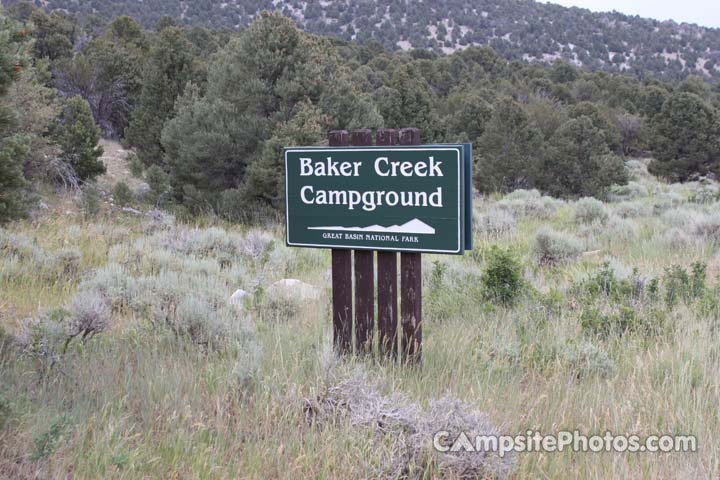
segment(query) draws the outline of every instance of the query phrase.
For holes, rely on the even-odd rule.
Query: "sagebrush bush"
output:
[[[174,226],[175,226],[176,220],[175,216],[162,210],[154,209],[147,212],[147,216],[150,220],[145,229],[146,234],[159,230],[167,230]]]
[[[515,458],[512,454],[501,458],[491,450],[475,452],[463,451],[442,453],[432,448],[433,436],[440,431],[448,431],[448,440],[456,439],[463,432],[469,439],[481,435],[498,435],[498,429],[490,423],[486,415],[478,411],[469,404],[448,396],[432,401],[427,409],[422,409],[400,393],[381,394],[382,385],[359,366],[348,372],[341,370],[336,360],[325,371],[323,382],[317,394],[305,400],[304,410],[307,422],[316,427],[347,425],[355,429],[366,429],[381,439],[384,460],[372,477],[377,478],[403,478],[420,480],[432,472],[448,478],[508,478],[515,469]]]
[[[472,308],[481,297],[480,278],[482,271],[476,263],[452,262],[436,260],[432,262],[432,268],[423,266],[424,277],[424,284],[427,285],[423,302],[423,314],[429,319],[444,321],[453,318],[461,318],[468,315],[472,315]]]
[[[521,218],[530,216],[536,218],[548,219],[555,215],[557,209],[565,202],[548,196],[542,196],[538,190],[515,190],[496,203],[496,208],[511,211],[515,217]]]
[[[609,215],[603,203],[595,198],[590,197],[586,197],[577,201],[575,207],[575,220],[583,223],[604,222],[608,219]]]
[[[69,310],[71,314],[67,328],[68,335],[72,337],[81,335],[83,339],[89,336],[102,332],[107,328],[110,322],[111,312],[109,301],[106,297],[98,292],[91,290],[81,290],[72,300]]]
[[[622,218],[612,215],[606,223],[606,233],[610,238],[611,240],[623,242],[629,242],[638,237],[638,226],[632,219],[626,218]]]
[[[643,161],[636,159],[631,159],[626,162],[626,167],[628,171],[630,178],[634,180],[638,180],[652,177],[647,170],[647,165]],[[636,183],[637,182],[632,181],[627,184]]]
[[[537,259],[542,263],[547,263],[551,264],[560,263],[572,260],[580,256],[584,250],[582,242],[578,239],[570,234],[556,231],[548,227],[543,227],[537,233],[535,237],[535,245],[534,249]]]
[[[658,235],[659,244],[671,249],[679,249],[689,247],[692,243],[692,238],[683,230],[679,228],[671,228]]]
[[[239,245],[240,252],[244,255],[257,260],[264,255],[268,255],[273,246],[274,238],[271,234],[261,230],[255,229],[248,231]]]
[[[492,208],[485,212],[475,214],[474,221],[476,231],[482,235],[497,236],[515,230],[517,223],[515,217],[510,211],[499,208]]]
[[[515,255],[509,250],[502,249],[493,245],[486,255],[486,261],[481,278],[482,292],[485,299],[509,306],[513,305],[517,300],[525,286],[523,278],[522,265]]]
[[[694,228],[695,224],[702,218],[702,214],[694,210],[686,208],[672,208],[662,213],[661,218],[665,224],[673,227],[685,229],[685,230]]]
[[[693,227],[693,233],[707,240],[715,243],[720,242],[720,213],[715,213],[699,218],[695,223]]]
[[[720,199],[720,185],[710,180],[704,179],[697,182],[691,182],[685,185],[690,189],[690,193],[688,199],[690,202],[702,204],[710,204]]]
[[[621,218],[634,218],[646,216],[650,214],[650,208],[644,204],[640,202],[636,201],[626,201],[620,203],[616,205],[614,210],[615,214]]]
[[[646,186],[636,181],[631,181],[624,185],[615,185],[610,188],[609,198],[614,201],[629,200],[648,196],[648,190]],[[635,171],[641,175],[646,169],[644,165],[636,167]]]
[[[63,248],[55,252],[49,252],[37,245],[35,241],[23,235],[16,235],[0,229],[0,251],[3,261],[0,270],[0,277],[6,277],[10,278],[14,276],[27,275],[51,282],[71,280],[77,276],[81,269],[82,260],[80,252],[75,248]]]
[[[94,271],[92,275],[80,283],[79,290],[93,291],[103,296],[109,303],[113,309],[118,310],[130,303],[133,280],[130,276],[126,274],[122,266],[116,263],[108,263],[108,264]]]
[[[666,211],[679,206],[685,203],[685,198],[681,193],[671,191],[669,192],[663,192],[658,195],[654,201],[652,206],[654,215],[659,215]]]

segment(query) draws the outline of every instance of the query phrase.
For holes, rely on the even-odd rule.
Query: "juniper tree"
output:
[[[487,192],[499,191],[505,192],[520,188],[528,188],[534,186],[539,159],[539,153],[542,142],[542,133],[530,124],[529,118],[521,105],[509,98],[504,98],[495,103],[493,114],[477,144],[477,167],[475,171],[475,184],[480,191]]]
[[[654,160],[649,165],[650,172],[675,181],[686,181],[695,175],[720,174],[720,115],[717,110],[693,93],[675,93],[664,103],[661,112],[654,117],[652,124]]]
[[[179,201],[187,201],[188,193],[204,204],[217,204],[223,191],[241,189],[249,198],[275,199],[279,192],[273,187],[266,191],[266,183],[274,185],[282,171],[277,168],[278,159],[265,159],[265,143],[274,138],[288,140],[287,128],[294,124],[292,119],[302,111],[311,132],[337,125],[348,126],[367,121],[379,125],[380,121],[370,105],[357,92],[349,91],[350,99],[357,98],[361,107],[354,111],[327,87],[343,75],[336,52],[327,40],[309,35],[297,29],[290,20],[280,15],[265,12],[258,17],[245,32],[221,50],[209,68],[206,95],[193,86],[177,102],[174,116],[166,125],[162,134],[162,142],[175,196]],[[317,142],[320,138],[314,134],[294,138]],[[249,169],[255,162],[259,162],[252,175],[248,175]],[[269,173],[265,179],[259,172]],[[306,103],[318,108],[303,107]],[[269,151],[276,151],[275,147],[268,146]]]
[[[145,165],[162,164],[164,151],[161,141],[161,133],[165,123],[172,115],[176,99],[182,94],[187,83],[194,79],[192,47],[179,28],[169,27],[159,32],[154,44],[149,52],[142,81],[142,88],[138,103],[133,113],[128,127],[125,132],[127,139],[131,145],[135,146],[139,157]],[[235,88],[241,89],[238,84]]]
[[[13,79],[13,73],[14,63],[10,54],[10,46],[5,42],[0,42],[0,98],[2,102],[0,106],[0,224],[22,217],[27,213],[28,201],[27,183],[23,173],[23,164],[27,151],[27,138],[16,134],[17,118],[15,112],[5,105],[6,96]]]
[[[604,133],[594,125],[592,119],[584,115],[563,124],[542,148],[542,160],[538,174],[538,186],[543,190],[555,196],[586,196],[603,197],[610,185],[627,183],[628,177],[624,164],[621,158],[611,153],[608,147]]]
[[[67,162],[74,170],[80,180],[91,180],[98,175],[105,173],[105,165],[100,159],[104,151],[98,144],[100,137],[100,130],[94,122],[91,110],[87,102],[79,97],[73,97],[67,101],[60,118],[59,126],[56,131],[56,139],[61,149],[61,158]]]

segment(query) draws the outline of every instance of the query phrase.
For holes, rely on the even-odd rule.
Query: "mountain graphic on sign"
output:
[[[360,232],[402,233],[415,234],[435,234],[435,229],[418,219],[413,219],[401,225],[382,226],[377,224],[364,227],[323,226],[307,227],[310,230],[343,231]]]

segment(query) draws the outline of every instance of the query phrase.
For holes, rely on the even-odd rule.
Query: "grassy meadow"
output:
[[[87,218],[70,194],[53,194],[47,208],[28,221],[13,223],[0,230],[0,478],[226,479],[367,478],[680,478],[717,478],[720,473],[720,264],[720,186],[710,181],[668,185],[649,177],[643,161],[632,160],[633,182],[614,190],[610,201],[560,201],[529,190],[475,201],[475,249],[462,257],[423,255],[423,367],[406,367],[378,358],[333,359],[328,251],[285,248],[281,222],[250,227],[202,217],[188,224],[158,210],[142,215],[123,212],[104,201],[100,214]],[[449,404],[467,412],[468,426],[515,435],[532,429],[548,433],[576,429],[583,433],[672,434],[697,435],[699,449],[693,453],[519,453],[483,470],[463,468],[428,452],[429,431],[442,423],[442,409]],[[295,278],[319,288],[319,298],[305,299],[270,286],[283,278]],[[237,288],[248,292],[241,306],[227,303]],[[510,284],[492,280],[508,272],[518,274]],[[391,420],[378,427],[377,417]]]

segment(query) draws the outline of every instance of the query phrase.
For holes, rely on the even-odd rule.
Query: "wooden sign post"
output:
[[[329,132],[329,147],[291,147],[285,149],[287,245],[332,249],[333,337],[336,350],[341,353],[371,354],[375,347],[375,252],[377,252],[377,348],[383,355],[396,358],[400,352],[405,361],[420,362],[422,357],[422,252],[461,254],[469,245],[467,230],[470,226],[466,210],[469,196],[469,146],[461,144],[445,145],[420,145],[420,130],[406,127],[398,132],[392,129],[378,129],[374,147],[372,132],[367,129]],[[400,252],[400,283],[398,288],[397,252]],[[398,312],[398,289],[400,293],[400,308]]]

